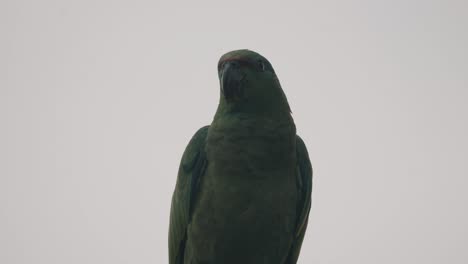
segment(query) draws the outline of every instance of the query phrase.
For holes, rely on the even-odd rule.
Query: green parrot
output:
[[[307,225],[311,205],[312,169],[305,144],[297,134],[288,102],[273,68],[269,61],[261,55],[251,50],[236,50],[224,54],[220,59],[218,65],[218,75],[220,82],[220,95],[219,104],[211,125],[200,128],[191,139],[183,154],[172,199],[169,232],[169,264],[292,264],[297,262]]]

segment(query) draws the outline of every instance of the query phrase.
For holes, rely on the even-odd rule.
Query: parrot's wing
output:
[[[308,223],[309,213],[311,206],[312,178],[312,168],[306,147],[302,139],[296,135],[297,168],[297,183],[299,196],[296,227],[294,239],[288,258],[285,264],[295,264],[297,261],[306,229]]]
[[[209,126],[205,126],[197,131],[190,141],[184,152],[179,168],[176,186],[172,198],[170,218],[169,237],[169,264],[182,264],[184,255],[185,243],[187,236],[186,232],[192,213],[198,183],[205,170],[207,162],[204,147]]]

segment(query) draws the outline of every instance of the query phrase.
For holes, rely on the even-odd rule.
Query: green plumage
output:
[[[311,202],[312,169],[304,142],[296,134],[296,129],[290,112],[288,103],[271,64],[263,56],[248,50],[239,50],[225,54],[221,59],[218,67],[221,89],[220,102],[212,124],[202,128],[193,136],[183,155],[172,200],[169,234],[169,254],[170,264],[261,264],[291,264],[296,263],[306,229]]]

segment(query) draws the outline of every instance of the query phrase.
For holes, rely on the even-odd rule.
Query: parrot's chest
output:
[[[206,170],[199,184],[199,192],[192,221],[188,228],[189,246],[189,255],[193,254],[196,259],[213,260],[208,263],[216,263],[217,259],[231,259],[233,263],[260,263],[276,263],[284,257],[284,253],[289,249],[294,230],[297,198],[296,183],[296,161],[294,140],[295,134],[295,128],[286,126],[280,127],[247,123],[221,127],[211,126],[206,142],[207,165]]]
[[[218,171],[223,175],[233,175],[239,177],[245,176],[254,178],[293,166],[295,163],[295,128],[293,124],[285,124],[283,125],[272,122],[256,123],[252,121],[240,121],[222,126],[211,126],[207,140],[206,151],[209,164],[214,166],[214,170]],[[238,169],[242,169],[241,173],[237,174]]]

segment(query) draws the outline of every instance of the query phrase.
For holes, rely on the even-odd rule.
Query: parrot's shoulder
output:
[[[199,129],[193,136],[187,146],[185,151],[184,152],[182,159],[181,165],[185,172],[188,172],[192,170],[201,151],[203,151],[206,142],[206,138],[208,133],[209,125],[208,125]]]
[[[309,159],[308,151],[304,141],[299,135],[296,135],[296,151],[298,155],[298,157],[300,157],[302,161],[304,161],[306,160],[310,162]]]

